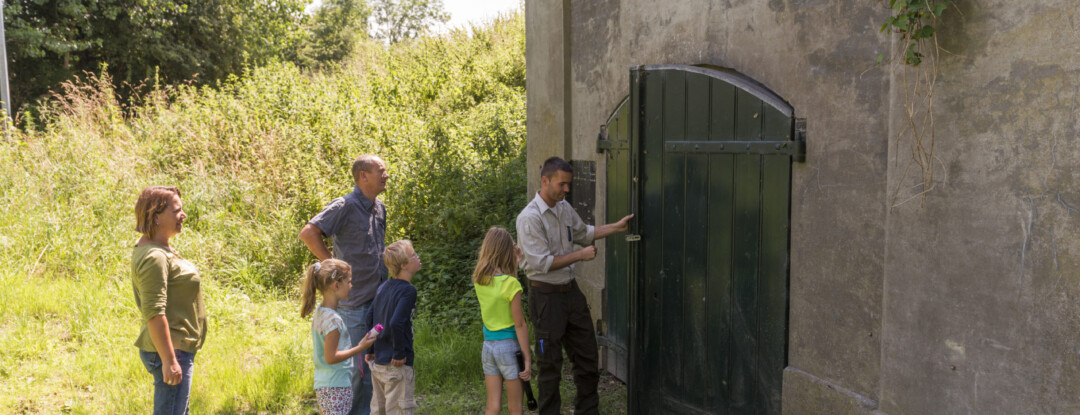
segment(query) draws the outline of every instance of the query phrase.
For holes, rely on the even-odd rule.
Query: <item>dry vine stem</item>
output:
[[[942,182],[948,177],[944,163],[935,154],[935,133],[933,107],[934,89],[938,75],[937,64],[940,54],[936,33],[929,39],[920,39],[919,50],[927,50],[926,46],[930,45],[929,64],[911,65],[905,63],[904,54],[907,50],[906,45],[896,49],[890,62],[892,66],[894,76],[899,70],[904,97],[904,124],[896,134],[893,153],[895,157],[894,162],[898,167],[903,163],[902,173],[893,190],[890,203],[893,208],[920,197],[924,206],[927,194],[936,187],[935,174],[935,163],[941,164]],[[906,142],[910,144],[910,158],[901,162],[901,144]],[[913,167],[918,169],[919,181],[911,186],[907,183]]]

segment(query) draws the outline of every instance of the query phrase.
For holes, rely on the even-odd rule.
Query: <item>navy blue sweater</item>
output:
[[[412,316],[414,311],[417,297],[416,288],[406,281],[398,279],[389,279],[380,285],[376,293],[367,317],[367,327],[372,327],[376,324],[382,324],[384,328],[373,345],[366,354],[374,354],[376,364],[387,365],[393,360],[405,359],[405,365],[412,366],[414,357]]]

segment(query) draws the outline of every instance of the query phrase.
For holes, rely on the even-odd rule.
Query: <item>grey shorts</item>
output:
[[[515,355],[520,349],[517,339],[502,339],[504,340],[484,341],[483,345],[482,358],[483,370],[485,375],[500,375],[506,380],[518,379],[519,372]]]

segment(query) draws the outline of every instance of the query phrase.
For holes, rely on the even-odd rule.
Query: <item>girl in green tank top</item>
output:
[[[505,229],[494,227],[489,229],[480,248],[477,264],[471,277],[481,310],[485,342],[482,357],[487,395],[486,414],[498,414],[501,408],[502,387],[505,381],[507,393],[507,408],[510,414],[522,414],[523,383],[517,380],[528,381],[531,377],[531,356],[529,348],[529,336],[521,302],[522,286],[515,276],[521,256],[520,250],[515,246],[513,238]],[[524,354],[524,371],[518,372],[515,355],[518,351]]]

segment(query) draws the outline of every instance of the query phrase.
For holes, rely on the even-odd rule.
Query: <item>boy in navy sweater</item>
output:
[[[413,414],[417,406],[414,396],[415,375],[413,369],[413,335],[412,316],[414,312],[417,296],[416,288],[411,284],[412,277],[421,267],[421,262],[409,240],[401,240],[388,245],[383,254],[383,258],[392,277],[379,286],[368,314],[367,328],[380,323],[385,327],[365,357],[371,368],[373,388],[371,411],[372,415],[397,414]]]

